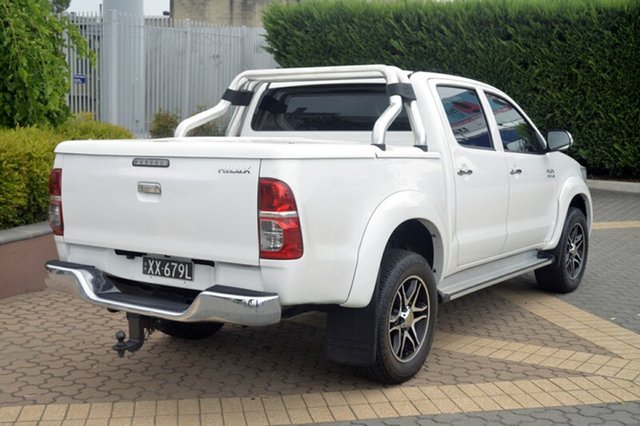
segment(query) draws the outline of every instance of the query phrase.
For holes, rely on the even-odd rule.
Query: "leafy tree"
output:
[[[51,3],[47,0],[0,0],[0,65],[3,75],[0,81],[0,127],[10,127],[43,124],[57,125],[65,121],[70,114],[65,100],[69,87],[69,73],[63,50],[71,42],[82,56],[88,53],[87,44],[75,26],[66,19],[55,14]]]
[[[71,0],[51,0],[51,2],[53,9],[55,13],[61,13],[65,11],[69,7]]]

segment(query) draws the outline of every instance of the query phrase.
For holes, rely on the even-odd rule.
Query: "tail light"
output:
[[[264,259],[297,259],[302,257],[303,253],[302,235],[295,198],[289,186],[280,180],[268,178],[261,178],[259,182],[259,220],[260,242],[260,257]]]
[[[64,228],[61,195],[61,185],[62,169],[57,168],[52,170],[49,180],[50,199],[49,212],[48,214],[50,227],[52,228],[54,235],[62,236],[64,233]]]

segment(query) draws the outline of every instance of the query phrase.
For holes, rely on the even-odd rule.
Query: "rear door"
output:
[[[454,167],[455,195],[455,233],[458,244],[457,265],[461,266],[499,255],[502,251],[507,232],[506,221],[508,198],[508,175],[503,153],[496,149],[488,127],[485,111],[475,88],[454,83],[437,84],[437,92],[441,102],[444,122],[451,130],[449,145]]]
[[[166,157],[159,154],[150,156],[64,154],[62,182],[63,213],[65,224],[65,242],[114,249],[252,265],[258,265],[259,250],[257,220],[257,193],[260,159]],[[163,146],[173,142],[157,143],[159,153]]]

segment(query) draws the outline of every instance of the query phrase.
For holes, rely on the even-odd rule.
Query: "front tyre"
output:
[[[362,373],[374,380],[385,383],[402,383],[415,375],[423,365],[429,352],[432,342],[437,313],[437,296],[435,279],[430,267],[423,257],[413,252],[393,249],[385,253],[382,263],[378,283],[378,307],[375,326],[377,335],[376,352],[376,360],[373,365],[361,368]]]
[[[196,340],[208,337],[214,334],[223,327],[224,323],[212,322],[203,322],[189,323],[166,320],[160,320],[155,324],[155,328],[165,334],[176,338],[188,340]]]
[[[584,274],[587,262],[589,237],[586,219],[583,212],[579,208],[571,207],[568,212],[561,237],[556,248],[551,252],[556,260],[550,265],[535,271],[536,281],[541,288],[552,292],[567,293],[574,291],[579,285]]]

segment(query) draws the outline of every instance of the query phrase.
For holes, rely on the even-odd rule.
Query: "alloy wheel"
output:
[[[407,362],[414,358],[425,341],[429,321],[430,309],[430,300],[426,284],[419,276],[410,276],[403,281],[396,292],[390,309],[389,320],[389,340],[394,357],[401,362]]]
[[[566,252],[565,265],[567,273],[570,279],[574,279],[579,276],[582,270],[584,262],[585,246],[585,235],[584,230],[580,223],[575,223],[570,232],[569,233],[566,244]]]

